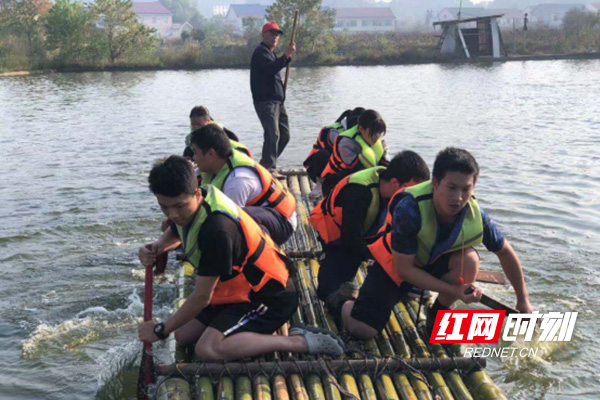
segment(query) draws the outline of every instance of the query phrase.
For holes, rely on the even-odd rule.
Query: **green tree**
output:
[[[173,22],[187,22],[196,14],[200,14],[194,4],[193,0],[160,0],[161,5],[162,4],[173,13]]]
[[[574,49],[586,51],[593,47],[598,47],[598,43],[596,43],[596,29],[595,29],[599,22],[599,15],[575,8],[573,8],[566,13],[564,17],[562,26],[567,40]]]
[[[75,61],[80,62],[86,50],[90,49],[91,36],[91,32],[95,30],[91,13],[87,12],[84,5],[78,2],[73,3],[69,0],[56,0],[56,2],[49,11],[45,22],[46,40],[46,46],[48,50],[53,51],[58,50],[59,59],[64,62]]]
[[[3,0],[0,10],[0,23],[10,32],[18,36],[26,36],[30,52],[34,51],[34,44],[40,43],[43,37],[44,20],[51,6],[50,0]]]
[[[277,0],[275,3],[267,8],[267,18],[268,20],[277,22],[284,32],[286,38],[280,42],[287,45],[291,36],[294,14],[295,9],[299,9],[299,20],[296,35],[297,48],[299,53],[310,53],[314,52],[319,38],[328,33],[334,27],[335,19],[335,10],[325,10],[321,8],[322,0]]]
[[[244,29],[244,37],[247,41],[248,46],[256,46],[261,40],[261,29],[263,20],[258,18],[253,18],[249,17],[242,20],[242,24]]]
[[[102,28],[101,31],[108,47],[109,57],[111,65],[128,51],[143,52],[148,51],[154,47],[156,40],[152,35],[155,30],[147,27],[141,24],[132,10],[132,0],[97,0],[92,9]]]

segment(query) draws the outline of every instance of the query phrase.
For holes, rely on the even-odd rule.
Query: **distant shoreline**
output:
[[[533,55],[520,55],[498,58],[461,59],[453,60],[430,57],[390,60],[375,60],[368,62],[310,63],[297,62],[292,66],[302,68],[346,66],[384,66],[407,65],[436,64],[468,64],[498,62],[527,61],[566,60],[600,59],[600,52],[592,52],[588,53],[553,54]],[[0,72],[0,77],[28,76],[32,75],[52,73],[74,73],[97,72],[124,72],[147,71],[189,71],[215,69],[249,69],[249,62],[245,65],[240,64],[220,65],[202,65],[190,67],[179,67],[148,65],[121,65],[101,67],[74,67],[39,69],[40,70],[21,70]]]

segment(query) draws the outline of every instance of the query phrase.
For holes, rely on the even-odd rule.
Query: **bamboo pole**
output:
[[[268,378],[263,374],[259,374],[254,377],[253,384],[254,400],[271,400],[272,396]]]
[[[342,397],[340,392],[336,385],[334,385],[334,377],[329,375],[326,375],[323,381],[323,386],[325,394],[327,400],[342,400]]]
[[[384,400],[399,400],[397,392],[389,375],[384,374],[376,380],[375,385],[378,396],[379,399]]]
[[[228,376],[222,376],[219,381],[217,388],[217,400],[234,400],[234,386],[232,378]],[[192,363],[187,365],[193,365]]]
[[[272,385],[274,397],[274,400],[290,400],[289,392],[288,391],[286,381],[284,375],[279,374],[274,376],[272,380]]]
[[[320,377],[316,374],[310,374],[306,380],[306,384],[309,400],[326,400],[325,393]]]
[[[402,400],[418,400],[417,396],[408,379],[406,375],[398,373],[393,375],[393,382],[396,389],[399,395]]]
[[[351,396],[343,395],[344,400],[353,400],[360,399],[360,394],[355,378],[349,373],[341,374],[338,380],[342,388],[356,398],[353,399]],[[366,400],[365,398],[361,400]]]
[[[253,400],[252,393],[252,382],[248,376],[238,376],[235,380],[235,400]]]
[[[185,380],[180,378],[168,378],[162,382],[158,388],[155,398],[159,400],[191,400],[192,398],[191,391],[189,383]]]
[[[212,383],[209,377],[204,376],[197,379],[196,383],[196,387],[197,395],[198,400],[214,400],[215,398],[213,387]]]
[[[293,23],[292,34],[290,42],[290,45],[294,44],[296,35],[296,30],[298,21],[299,11],[297,8],[294,13],[294,19]],[[287,64],[286,68],[284,84],[284,94],[286,93],[289,77],[290,67],[291,61]]]
[[[177,376],[194,376],[199,375],[220,376],[225,374],[238,375],[244,373],[252,375],[259,373],[265,373],[269,375],[278,372],[307,374],[311,372],[327,372],[320,364],[310,361],[253,362],[243,363],[232,363],[222,364],[218,363],[196,364],[157,364],[156,369],[158,375]],[[451,359],[416,358],[405,360],[397,359],[387,360],[386,367],[389,371],[404,371],[413,369],[437,371],[445,371],[455,369],[470,369],[477,365],[485,369],[486,363],[486,358],[473,358],[458,357]],[[330,368],[337,374],[344,372],[365,368],[370,371],[374,371],[381,366],[381,360],[366,359],[364,360],[332,360],[327,362]]]
[[[299,374],[293,373],[288,377],[288,381],[290,389],[292,396],[292,400],[309,400],[308,394],[301,377]]]

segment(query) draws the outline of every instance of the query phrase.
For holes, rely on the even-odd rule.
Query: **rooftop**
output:
[[[170,15],[173,13],[170,11],[159,2],[132,2],[132,9],[135,14],[161,14]]]
[[[391,8],[387,7],[371,7],[367,8],[335,8],[337,18],[378,18],[387,19],[391,18],[394,19],[396,18]]]
[[[230,4],[230,10],[234,11],[238,17],[262,17],[266,14],[266,10],[267,6],[262,5],[258,4]]]

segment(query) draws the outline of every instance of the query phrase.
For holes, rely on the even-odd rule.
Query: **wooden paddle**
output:
[[[479,270],[477,275],[476,280],[480,282],[496,284],[504,285],[507,283],[505,276],[502,271]]]
[[[509,314],[519,314],[520,312],[514,308],[504,303],[483,293],[481,298],[480,303],[494,310],[505,310]]]
[[[148,400],[148,393],[149,385],[156,383],[156,375],[152,349],[152,343],[144,342],[142,355],[138,379],[138,400]],[[152,318],[153,280],[153,266],[146,268],[145,273],[144,298],[144,321],[150,321]]]
[[[290,45],[292,45],[295,41],[297,24],[298,22],[299,11],[297,8],[294,13],[294,19],[291,38]],[[284,93],[286,92],[289,78],[290,69],[291,61],[287,64],[286,68],[284,84]]]
[[[509,314],[518,314],[519,311],[504,303],[487,295],[484,293],[481,298],[480,301],[481,304],[485,305],[494,310],[505,310]],[[475,288],[473,285],[465,290],[464,294],[470,294],[474,292]]]

